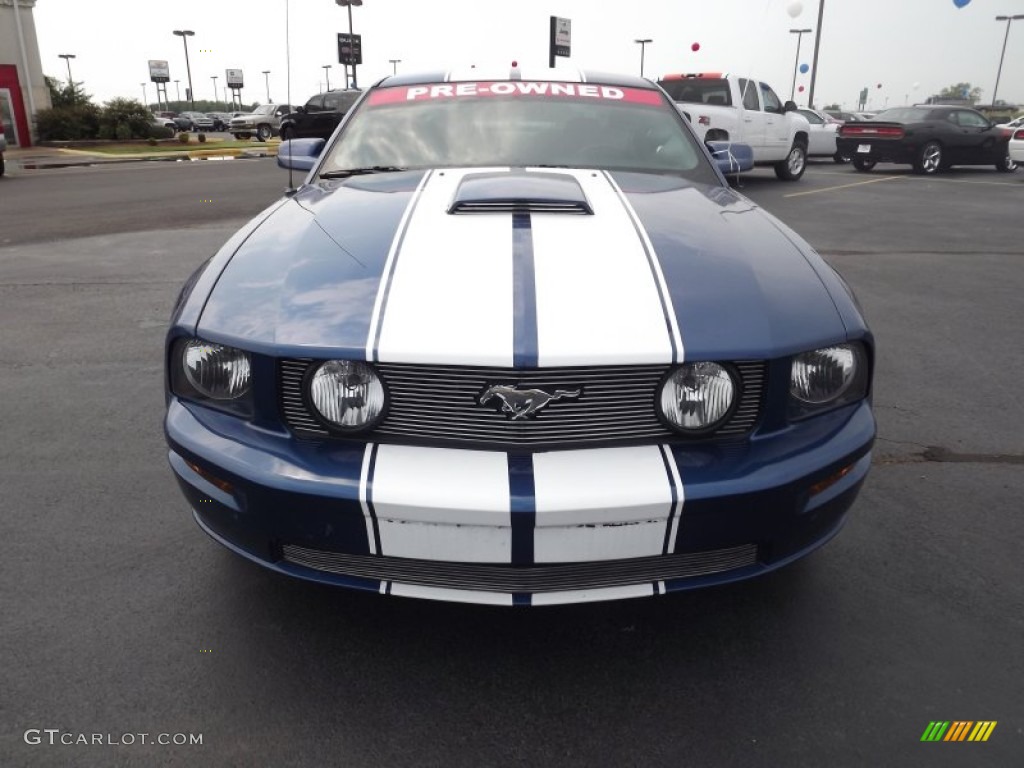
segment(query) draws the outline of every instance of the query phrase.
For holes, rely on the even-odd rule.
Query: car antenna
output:
[[[290,107],[292,103],[290,92],[290,0],[285,0],[286,10],[286,102]],[[288,196],[293,196],[297,191],[294,185],[293,176],[294,172],[292,166],[291,160],[292,152],[292,146],[289,140],[287,150],[289,157],[288,167],[289,173],[288,182],[288,186],[284,193]]]

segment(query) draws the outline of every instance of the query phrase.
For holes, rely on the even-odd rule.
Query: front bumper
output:
[[[171,466],[200,526],[222,544],[265,567],[300,578],[385,593],[468,602],[535,605],[651,595],[746,578],[778,568],[822,545],[838,531],[869,469],[876,424],[867,401],[790,426],[783,431],[738,442],[703,445],[658,445],[517,454],[338,441],[304,441],[171,397],[165,424]]]

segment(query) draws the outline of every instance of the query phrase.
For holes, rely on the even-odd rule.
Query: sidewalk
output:
[[[87,149],[71,149],[41,146],[10,148],[3,153],[9,171],[27,169],[54,168],[149,161],[163,161],[168,162],[183,161],[270,157],[277,156],[277,142],[270,144],[253,144],[252,148],[218,149],[214,146],[196,144],[195,148],[179,151],[149,152],[115,155]]]

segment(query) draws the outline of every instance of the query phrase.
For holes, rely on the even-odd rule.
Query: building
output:
[[[33,123],[35,112],[50,107],[49,93],[44,80],[33,15],[36,0],[0,0],[0,118],[3,122],[6,138],[10,146],[29,146],[33,143],[34,129]]]

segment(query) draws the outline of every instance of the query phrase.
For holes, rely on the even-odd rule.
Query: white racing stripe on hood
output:
[[[540,367],[571,365],[672,363],[674,334],[676,360],[683,359],[674,315],[653,249],[620,191],[605,173],[582,171],[563,171],[577,178],[593,209],[594,215],[539,214],[532,216],[533,249],[536,279],[538,358]],[[546,173],[564,172],[554,169],[542,169]]]
[[[533,454],[536,507],[534,558],[536,563],[610,560],[660,555],[664,552],[666,531],[673,509],[672,491],[661,451],[658,446],[562,451]]]
[[[376,359],[409,363],[511,366],[513,357],[513,251],[511,215],[449,215],[446,211],[464,175],[506,170],[498,168],[436,170],[424,187],[411,215],[394,263],[394,269],[383,305]]]

